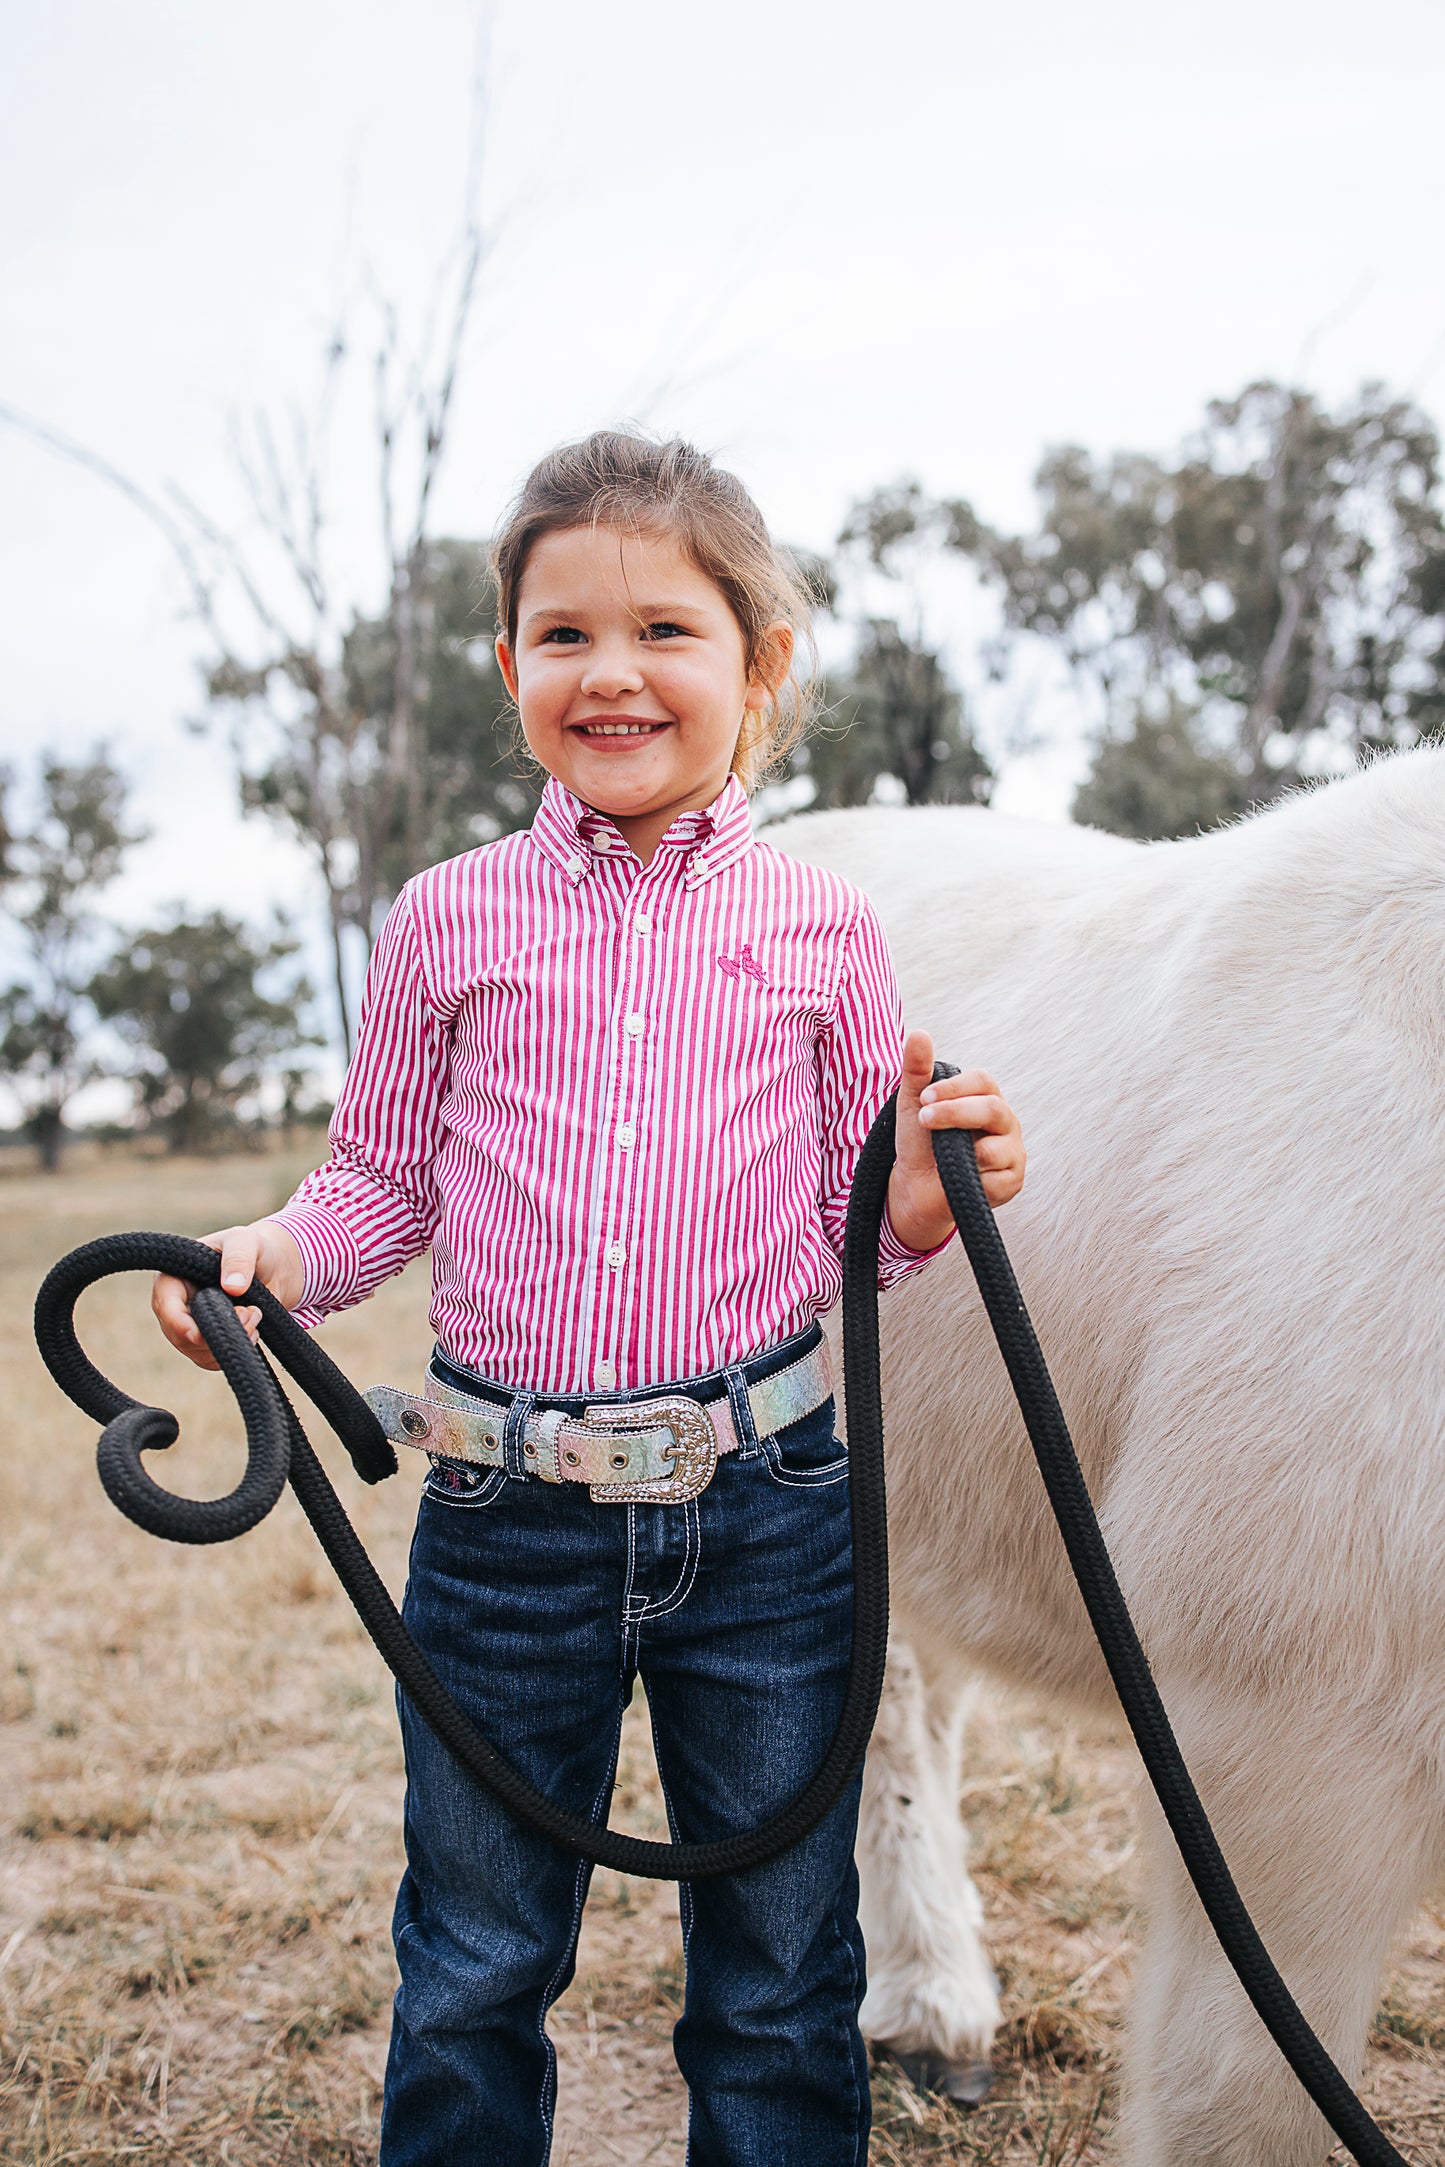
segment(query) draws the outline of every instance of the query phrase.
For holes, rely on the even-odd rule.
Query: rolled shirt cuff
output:
[[[309,1328],[327,1314],[353,1302],[361,1277],[362,1260],[354,1236],[334,1214],[312,1205],[293,1205],[269,1216],[291,1234],[303,1259],[304,1277],[302,1296],[292,1313],[296,1320]]]
[[[953,1238],[953,1230],[940,1243],[924,1251],[915,1250],[903,1242],[894,1229],[886,1202],[880,1231],[878,1283],[880,1290],[886,1290],[942,1253]]]

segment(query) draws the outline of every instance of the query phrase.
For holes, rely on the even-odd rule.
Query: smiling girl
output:
[[[1018,1121],[981,1072],[933,1085],[927,1034],[907,1035],[881,927],[860,892],[754,838],[746,793],[797,730],[806,603],[742,485],[688,445],[609,431],[553,453],[530,475],[496,548],[499,662],[547,784],[532,827],[419,875],[400,896],[375,948],[355,1057],[331,1124],[331,1158],[274,1218],[213,1236],[229,1291],[260,1278],[307,1322],[360,1300],[430,1243],[433,1259],[431,1395],[475,1417],[477,1457],[433,1460],[413,1542],[405,1618],[443,1681],[480,1729],[560,1804],[605,1820],[625,1706],[642,1678],[673,1837],[704,1842],[760,1822],[800,1791],[833,1735],[848,1669],[852,1588],[848,1489],[818,1317],[838,1298],[847,1194],[863,1137],[896,1084],[899,1138],[880,1255],[883,1287],[924,1264],[952,1233],[927,1129],[972,1128],[989,1200],[1002,1204],[1022,1186]],[[394,1923],[400,1975],[383,2106],[384,2167],[542,2167],[550,2148],[556,2070],[545,2015],[571,1976],[590,1867],[522,1828],[470,1781],[403,1700],[407,1860]],[[864,2167],[869,2127],[868,2068],[855,2017],[865,1985],[852,1856],[858,1785],[809,1837],[767,1867],[681,1889],[687,1995],[674,2046],[689,2089],[691,2167]],[[173,1344],[207,1363],[181,1281],[158,1280],[154,1308]],[[688,1481],[678,1471],[679,1425],[708,1444]]]

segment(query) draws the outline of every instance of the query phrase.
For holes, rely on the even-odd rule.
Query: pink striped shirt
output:
[[[848,1188],[865,1133],[901,1073],[902,1014],[884,934],[868,901],[845,880],[754,840],[746,795],[733,778],[710,808],[679,817],[644,868],[612,824],[551,779],[531,828],[428,870],[407,884],[372,956],[355,1056],[334,1112],[330,1162],[307,1178],[281,1213],[307,1265],[303,1312],[310,1320],[360,1300],[429,1244],[433,1252],[432,1328],[447,1355],[499,1382],[558,1394],[642,1387],[722,1368],[801,1330],[838,1298]],[[899,1242],[885,1219],[880,1286],[927,1260]]]

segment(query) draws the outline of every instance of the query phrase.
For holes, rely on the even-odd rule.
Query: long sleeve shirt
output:
[[[848,1190],[864,1136],[901,1073],[902,1008],[881,925],[852,884],[754,839],[746,796],[733,778],[710,807],[677,818],[644,868],[613,824],[551,779],[531,827],[426,871],[406,885],[372,955],[354,1058],[334,1112],[330,1157],[276,1216],[294,1235],[306,1267],[302,1313],[309,1321],[360,1300],[430,1244],[433,1254],[432,1327],[451,1359],[505,1385],[559,1394],[642,1387],[717,1370],[800,1330],[837,1300]],[[925,1262],[884,1221],[880,1286]]]

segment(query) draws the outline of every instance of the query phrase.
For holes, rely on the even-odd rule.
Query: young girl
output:
[[[213,1236],[231,1292],[259,1277],[307,1322],[362,1299],[430,1243],[433,1253],[431,1392],[475,1413],[497,1465],[434,1459],[417,1521],[404,1614],[442,1680],[484,1733],[560,1804],[605,1819],[625,1705],[642,1677],[673,1836],[696,1842],[754,1825],[796,1795],[832,1737],[849,1664],[851,1569],[848,1489],[818,1319],[839,1296],[846,1196],[862,1140],[889,1091],[901,1088],[879,1284],[891,1287],[952,1233],[926,1130],[970,1127],[992,1203],[1017,1193],[1025,1164],[1017,1120],[982,1073],[932,1085],[930,1039],[908,1035],[879,922],[852,886],[753,839],[746,793],[795,728],[802,694],[793,658],[808,608],[742,485],[686,444],[606,432],[547,457],[529,478],[497,546],[498,660],[547,783],[533,826],[417,876],[399,898],[376,945],[356,1053],[331,1128],[331,1158],[275,1217]],[[544,2018],[570,1979],[590,1867],[522,1828],[467,1778],[404,1702],[407,1867],[394,1916],[400,1976],[382,2113],[385,2167],[539,2167],[549,2155],[556,2069]],[[853,1848],[858,1786],[807,1839],[767,1867],[681,1889],[687,1983],[675,2052],[689,2088],[691,2167],[863,2167],[870,2121]],[[662,1397],[696,1402],[719,1451],[705,1488],[669,1497],[666,1457],[639,1471],[664,1492],[640,1503],[636,1412]],[[206,1363],[181,1281],[158,1280],[154,1308],[173,1344]]]

